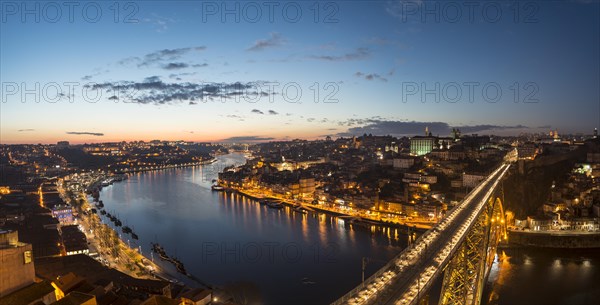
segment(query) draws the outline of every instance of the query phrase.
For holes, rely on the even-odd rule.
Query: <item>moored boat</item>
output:
[[[280,202],[276,201],[267,201],[266,204],[269,208],[277,209],[281,209],[285,206]]]
[[[216,185],[212,185],[211,188],[214,191],[222,191],[226,189],[222,186],[218,185],[214,184]]]

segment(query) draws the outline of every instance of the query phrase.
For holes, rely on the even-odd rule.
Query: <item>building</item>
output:
[[[0,231],[0,297],[3,297],[15,291],[28,286],[34,283],[35,273],[33,260],[32,245],[20,242],[18,241],[18,231]]]
[[[56,302],[51,305],[97,305],[96,297],[93,295],[76,291],[73,291],[63,298]]]
[[[67,148],[71,145],[70,144],[68,141],[61,141],[57,142],[56,148],[60,149]]]
[[[410,155],[420,156],[425,155],[429,153],[433,150],[436,140],[436,138],[432,136],[415,136],[410,139]]]
[[[66,253],[66,255],[87,254],[89,253],[89,250],[86,237],[84,233],[80,231],[77,225],[70,225],[61,227],[61,232],[62,238]]]
[[[530,230],[537,231],[546,231],[550,229],[552,225],[552,218],[548,217],[542,217],[528,216],[527,219],[527,225]]]
[[[415,162],[416,161],[412,158],[394,158],[393,161],[393,166],[394,168],[407,169],[413,166]]]
[[[535,144],[531,142],[527,142],[517,148],[518,156],[519,158],[526,159],[534,159],[538,152],[537,148]]]
[[[61,224],[69,224],[73,223],[74,220],[72,207],[69,205],[58,204],[60,205],[53,206],[51,209],[52,213],[52,216],[56,218]]]
[[[462,186],[472,188],[478,185],[481,181],[485,179],[486,176],[482,174],[476,174],[472,173],[472,174],[463,173]]]
[[[0,305],[28,305],[51,304],[55,304],[56,300],[58,299],[55,293],[55,290],[50,281],[43,281],[31,284],[26,287],[2,297],[0,297]]]
[[[200,288],[196,288],[182,294],[181,297],[182,305],[206,305],[211,303],[212,299],[212,291],[210,290]]]
[[[315,191],[315,179],[313,178],[303,178],[299,179],[299,194],[301,198],[313,199]]]
[[[141,303],[139,304],[142,305],[179,305],[181,304],[177,301],[172,299],[171,298],[160,295],[154,295],[149,298]]]

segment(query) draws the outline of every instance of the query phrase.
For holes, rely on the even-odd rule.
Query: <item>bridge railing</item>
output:
[[[366,287],[367,287],[371,280],[375,277],[375,278],[383,275],[383,273],[387,271],[390,266],[392,262],[388,262],[385,266],[381,268],[375,273],[367,279],[361,283],[353,289],[345,294],[345,295],[330,304],[333,305],[340,305],[345,303],[360,292],[362,290]]]
[[[395,269],[397,262],[405,259],[409,252],[422,242],[432,231],[431,229],[420,235],[418,239],[412,244],[415,246],[410,246],[406,248],[396,256],[392,259],[376,272],[362,282],[357,286],[332,303],[330,305],[340,305],[345,303],[357,295],[361,291],[370,284],[376,279],[382,276],[386,271]],[[457,209],[461,204],[456,206],[451,210]],[[438,227],[437,223],[433,228]],[[393,277],[390,281],[394,281]]]
[[[358,285],[331,304],[332,305],[340,305],[345,303],[354,297],[367,286],[383,275],[387,271],[396,269],[398,261],[404,260],[410,251],[412,250],[420,244],[425,242],[423,240],[434,230],[432,229],[439,227],[440,223],[438,223],[424,233],[420,235],[418,239],[414,242],[413,247],[407,247],[380,269]],[[449,212],[453,213],[461,207],[467,199],[471,198],[474,194],[477,187],[470,191],[464,199]],[[500,167],[479,184],[481,185],[490,182],[492,176],[500,170],[502,166]],[[393,281],[401,274],[396,273],[394,277],[388,281]],[[460,242],[462,242],[467,235],[460,236]],[[451,251],[453,256],[456,248]]]

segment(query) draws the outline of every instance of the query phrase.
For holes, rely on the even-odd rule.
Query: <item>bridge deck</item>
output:
[[[333,305],[346,304],[352,305],[381,304],[407,305],[416,304],[423,292],[429,288],[460,246],[473,224],[477,219],[498,184],[510,166],[510,164],[503,164],[468,194],[466,198],[454,208],[450,212],[443,220],[425,233],[410,247],[406,249],[382,268],[354,289],[333,303]]]

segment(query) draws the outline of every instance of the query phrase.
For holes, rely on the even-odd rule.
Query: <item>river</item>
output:
[[[369,276],[406,246],[407,237],[394,229],[375,226],[361,226],[348,224],[342,219],[319,213],[300,214],[289,209],[275,210],[239,195],[211,191],[210,185],[224,167],[243,163],[245,159],[242,153],[218,156],[218,162],[208,165],[134,174],[127,180],[102,189],[101,197],[108,211],[116,215],[139,235],[139,241],[128,240],[132,247],[140,247],[148,257],[151,242],[159,242],[169,254],[175,256],[184,263],[188,272],[205,282],[245,294],[263,304],[328,304],[359,284],[361,277],[361,261],[363,257],[371,258],[365,273]],[[515,248],[500,250],[484,289],[482,304],[492,305],[541,304],[595,304],[600,298],[600,250],[555,250]],[[175,275],[175,268],[154,256],[155,261]],[[430,304],[436,304],[440,291],[431,291]],[[197,284],[179,275],[180,279],[191,285]],[[441,283],[440,278],[432,288],[439,290]]]
[[[319,213],[300,214],[287,207],[281,210],[271,209],[252,200],[236,194],[210,191],[211,182],[225,166],[243,163],[245,159],[242,153],[218,156],[218,161],[209,165],[132,174],[129,179],[103,188],[100,197],[109,213],[115,214],[140,237],[138,242],[123,236],[133,247],[140,247],[148,257],[151,242],[159,242],[169,253],[183,262],[188,272],[207,283],[236,290],[242,289],[254,298],[259,298],[266,304],[328,304],[361,282],[361,257],[371,258],[366,270],[366,277],[371,274],[403,249],[406,245],[407,237],[396,230],[375,226],[352,225],[339,218]],[[170,264],[160,263],[172,273],[176,273]],[[154,262],[160,261],[154,255]]]

